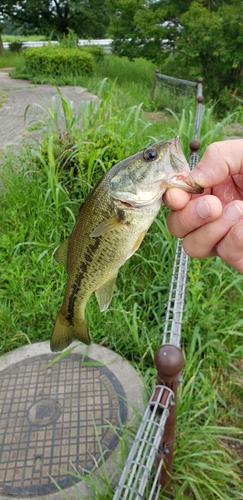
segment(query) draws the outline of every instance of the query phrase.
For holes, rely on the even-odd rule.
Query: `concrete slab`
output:
[[[39,119],[46,116],[40,108],[34,104],[38,104],[44,107],[50,107],[54,96],[58,104],[60,101],[56,87],[48,84],[33,84],[27,80],[9,78],[8,72],[5,68],[0,71],[0,95],[4,93],[4,101],[0,111],[0,149],[4,149],[8,146],[18,146],[22,140],[28,136],[28,127]],[[97,97],[88,92],[84,87],[76,86],[59,86],[60,91],[69,99],[74,102],[74,107],[78,113],[80,106],[83,102],[91,101],[95,102]],[[28,111],[26,120],[24,120],[25,109],[30,105]]]

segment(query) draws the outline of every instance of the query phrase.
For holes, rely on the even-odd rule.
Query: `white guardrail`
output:
[[[78,41],[78,45],[81,46],[94,45],[98,46],[102,46],[105,52],[107,53],[111,53],[111,49],[112,39],[104,39],[90,40],[82,39]],[[57,44],[60,42],[56,41],[49,41],[51,42],[45,41],[30,41],[26,42],[23,42],[23,46],[24,48],[33,47],[41,47],[45,45],[52,44]],[[8,42],[3,42],[3,46],[4,48],[8,48],[10,43]]]

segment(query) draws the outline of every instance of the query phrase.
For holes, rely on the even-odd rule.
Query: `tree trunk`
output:
[[[1,30],[0,33],[0,56],[3,56],[4,54],[4,49],[3,44]]]

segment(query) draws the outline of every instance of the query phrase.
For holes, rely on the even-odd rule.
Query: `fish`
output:
[[[120,268],[138,249],[151,225],[161,208],[163,194],[170,187],[178,187],[191,193],[200,193],[204,191],[191,176],[189,167],[180,146],[180,138],[176,137],[170,140],[157,142],[146,148],[124,159],[108,170],[88,195],[81,206],[75,225],[70,235],[58,248],[54,255],[55,260],[66,268],[67,276],[63,302],[57,316],[51,338],[50,347],[53,352],[63,350],[75,339],[88,345],[91,341],[85,318],[85,307],[91,295],[94,291],[101,311],[105,311],[111,302],[118,272]]]

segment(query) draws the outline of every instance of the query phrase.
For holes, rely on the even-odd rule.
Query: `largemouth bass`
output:
[[[166,189],[173,186],[179,187],[191,193],[201,193],[203,190],[190,175],[190,170],[180,147],[180,139],[177,137],[171,140],[159,142],[123,160],[108,170],[102,178],[89,194],[82,205],[73,230],[71,234],[61,245],[57,250],[54,256],[58,263],[64,265],[67,271],[67,279],[63,302],[57,317],[51,340],[51,351],[64,350],[74,339],[90,344],[90,338],[85,319],[85,308],[90,295],[95,292],[101,312],[105,311],[110,304],[119,268],[137,251],[145,235],[162,206],[162,196]]]

